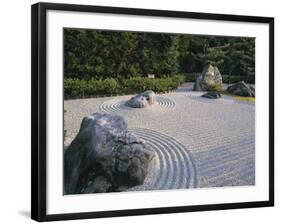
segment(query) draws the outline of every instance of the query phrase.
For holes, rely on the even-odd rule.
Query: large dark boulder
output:
[[[193,89],[195,91],[218,91],[222,90],[222,77],[217,67],[215,66],[210,65],[206,65],[203,69],[202,73],[196,80],[194,84]]]
[[[154,155],[154,153],[145,142],[135,135],[127,130],[127,124],[123,117],[116,115],[95,113],[90,116],[83,119],[79,132],[66,151],[64,155],[64,190],[65,194],[93,193],[100,192],[120,191],[136,185],[142,184],[148,171],[148,166]]]
[[[221,98],[221,94],[220,93],[212,92],[208,92],[204,94],[200,97],[202,97],[210,99],[216,99]]]
[[[227,88],[227,92],[228,92],[235,95],[251,97],[255,97],[255,88],[252,86],[247,84],[243,81],[241,81],[232,85]]]
[[[125,105],[130,107],[137,108],[143,108],[156,103],[156,96],[154,92],[150,90],[148,90],[133,97],[126,102]]]

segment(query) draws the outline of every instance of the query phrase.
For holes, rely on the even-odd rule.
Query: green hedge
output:
[[[135,77],[127,79],[119,80],[113,78],[99,79],[91,79],[87,80],[83,79],[64,78],[64,93],[65,99],[82,98],[93,97],[106,96],[119,95],[130,94],[134,94],[139,93],[146,90],[152,90],[157,93],[161,93],[168,92],[177,88],[181,84],[186,81],[184,75],[175,75],[171,77],[168,76],[163,78],[152,79],[145,77]]]
[[[142,92],[146,90],[152,90],[158,93],[162,93],[171,91],[177,88],[181,84],[185,82],[194,82],[201,73],[193,73],[189,74],[183,74],[171,76],[167,76],[163,78],[158,78],[152,79],[145,77],[133,77],[128,79],[124,79],[120,80],[112,78],[100,79],[82,79],[64,78],[64,93],[65,99],[84,98],[93,97],[108,96],[130,94],[136,94]],[[248,83],[255,83],[254,76],[234,76],[222,75],[223,81],[225,83],[235,83],[242,80]]]

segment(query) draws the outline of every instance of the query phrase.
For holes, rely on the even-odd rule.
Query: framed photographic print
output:
[[[45,3],[39,3],[32,6],[32,213],[32,220],[44,221],[154,214],[211,210],[273,206],[274,200],[274,18],[261,17],[110,7]]]

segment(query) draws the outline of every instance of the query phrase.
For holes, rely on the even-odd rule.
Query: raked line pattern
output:
[[[143,184],[129,189],[129,191],[155,190],[176,189],[195,188],[197,185],[197,180],[196,169],[192,158],[189,151],[180,143],[176,139],[153,130],[140,128],[129,129],[146,142],[151,148],[155,153],[155,157],[151,162],[147,176]]]

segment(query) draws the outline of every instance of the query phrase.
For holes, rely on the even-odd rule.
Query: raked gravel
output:
[[[75,137],[79,129],[82,118],[96,112],[121,114],[127,120],[129,128],[145,140],[156,152],[156,158],[152,163],[147,177],[143,186],[137,186],[131,190],[146,190],[182,188],[255,185],[255,104],[243,102],[228,96],[223,95],[221,99],[210,99],[199,97],[205,92],[192,92],[190,84],[186,84],[175,92],[157,95],[157,104],[145,109],[133,109],[125,106],[124,101],[129,99],[132,95],[124,96],[69,100],[64,101],[65,115],[65,128],[67,132],[65,144],[69,144]]]

